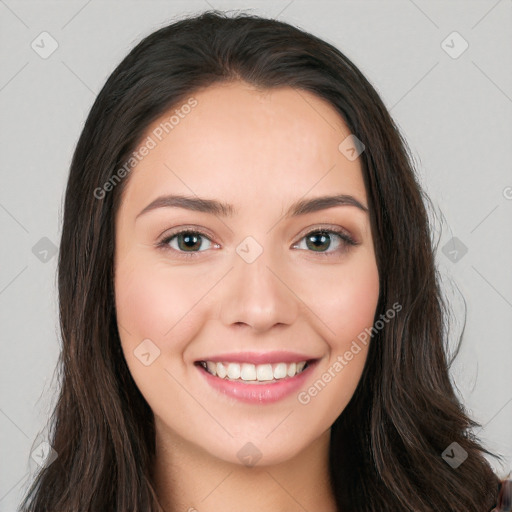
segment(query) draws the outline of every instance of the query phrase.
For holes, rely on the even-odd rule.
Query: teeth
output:
[[[272,365],[270,364],[265,364],[261,365],[256,366],[257,381],[266,381],[273,380],[273,372]]]
[[[274,378],[278,379],[285,378],[287,375],[287,371],[288,369],[286,363],[279,363],[274,370]],[[292,377],[294,373],[295,375],[295,372],[293,372]]]
[[[256,371],[255,366],[251,364],[243,363],[242,365],[241,372],[241,376],[242,380],[256,380]]]
[[[288,377],[292,377],[302,372],[306,366],[307,362],[293,363],[288,364],[283,362],[274,364],[266,364],[256,365],[248,363],[226,363],[207,361],[200,363],[209,373],[220,378],[225,378],[230,380],[256,381],[261,382],[284,379]]]
[[[211,374],[216,375],[221,378],[225,378],[227,374],[227,372],[225,366],[221,363],[217,363],[216,366],[216,371],[212,371],[209,373],[213,373]],[[208,370],[208,365],[207,368]]]
[[[227,368],[227,375],[230,379],[234,380],[240,378],[240,364],[236,363],[230,363]]]

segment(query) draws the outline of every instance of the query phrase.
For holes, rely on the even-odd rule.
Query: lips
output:
[[[319,359],[303,354],[279,351],[260,353],[251,352],[224,354],[208,357],[195,363],[206,382],[215,390],[244,402],[255,403],[271,403],[284,398],[300,388],[305,383]]]

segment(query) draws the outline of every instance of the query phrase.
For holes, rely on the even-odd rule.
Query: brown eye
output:
[[[296,244],[293,248],[305,249],[314,252],[325,254],[335,253],[344,250],[348,246],[357,244],[349,235],[343,232],[339,231],[323,229],[318,229],[308,233],[301,241],[305,239],[305,247],[300,244]]]
[[[176,251],[188,253],[202,252],[211,246],[211,240],[204,234],[200,232],[191,230],[184,230],[167,236],[160,244],[162,246],[166,246]],[[210,246],[203,248],[205,244],[203,240],[206,240]]]

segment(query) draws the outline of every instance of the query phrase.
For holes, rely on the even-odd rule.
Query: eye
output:
[[[327,256],[347,250],[349,246],[353,246],[360,245],[349,234],[342,230],[318,228],[309,232],[303,237],[299,243],[292,246],[295,249],[303,249],[321,254],[323,256]],[[180,256],[187,257],[192,257],[213,247],[219,248],[219,244],[213,244],[208,235],[203,232],[196,229],[188,228],[183,229],[170,233],[157,244],[160,248],[172,250]],[[301,242],[305,240],[305,247]]]
[[[305,240],[305,249],[325,255],[344,251],[350,246],[358,245],[358,243],[347,233],[341,230],[329,229],[316,229],[306,234],[300,241]],[[304,249],[304,245],[300,243],[294,245],[293,248]],[[334,249],[330,250],[333,244],[333,237],[334,239]]]
[[[172,233],[164,238],[161,242],[157,243],[160,247],[172,249],[177,252],[182,253],[186,256],[192,255],[198,252],[202,252],[212,247],[212,243],[208,236],[203,232],[187,228],[176,232]],[[206,244],[202,241],[207,240]]]

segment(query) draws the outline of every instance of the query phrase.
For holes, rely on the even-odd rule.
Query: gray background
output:
[[[512,173],[511,169],[512,137],[512,1],[300,1],[110,1],[90,0],[51,2],[0,0],[0,128],[1,154],[0,223],[2,238],[0,249],[0,319],[1,323],[0,370],[0,511],[14,511],[37,466],[30,455],[45,436],[43,429],[56,397],[54,369],[60,351],[56,294],[56,255],[52,252],[59,243],[63,196],[72,153],[87,114],[98,91],[115,66],[140,39],[177,17],[211,8],[248,10],[296,24],[335,45],[357,64],[380,93],[412,149],[420,179],[438,211],[436,234],[440,239],[436,261],[455,314],[451,332],[454,339],[460,334],[465,299],[467,306],[467,321],[462,350],[451,371],[463,402],[484,428],[475,430],[488,448],[505,456],[504,466],[489,460],[503,477],[509,472],[512,459],[512,270]],[[51,39],[39,35],[46,30],[58,44],[56,51],[45,59],[31,47],[33,43],[40,52],[51,49]],[[461,55],[465,39],[469,46]]]

